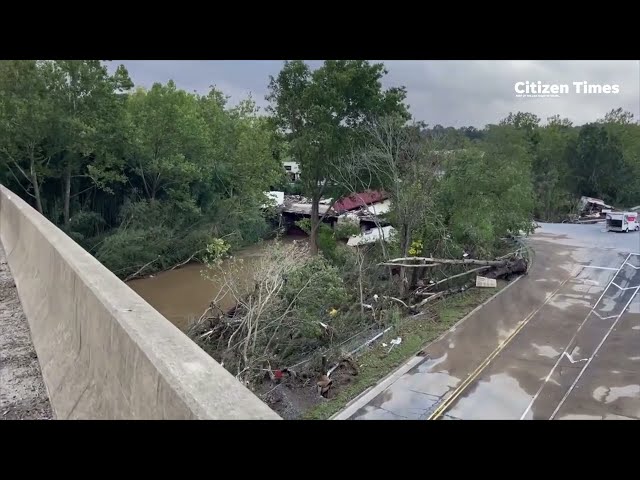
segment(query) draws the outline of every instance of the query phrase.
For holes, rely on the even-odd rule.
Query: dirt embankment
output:
[[[32,343],[28,324],[20,303],[15,285],[7,264],[4,250],[0,244],[0,420],[33,419],[54,419],[53,414],[42,376],[37,356]]]

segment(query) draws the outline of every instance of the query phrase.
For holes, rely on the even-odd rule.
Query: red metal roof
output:
[[[343,197],[334,204],[333,208],[338,214],[357,209],[363,206],[363,204],[368,205],[385,200],[389,197],[385,192],[375,191],[364,191],[366,192],[357,193],[347,197]]]

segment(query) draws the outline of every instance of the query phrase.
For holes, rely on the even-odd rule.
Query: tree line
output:
[[[120,65],[112,74],[101,61],[0,61],[0,182],[21,196],[93,254],[111,270],[124,277],[149,263],[146,273],[171,267],[205,248],[212,238],[226,238],[236,245],[257,241],[265,232],[267,224],[261,214],[262,194],[284,179],[278,151],[280,145],[268,118],[259,114],[255,105],[249,98],[230,108],[223,93],[213,88],[205,96],[180,90],[171,80],[165,84],[156,83],[149,89],[135,88],[125,68]]]
[[[0,182],[21,196],[124,279],[144,266],[147,273],[168,268],[204,252],[214,239],[222,239],[234,247],[257,241],[271,230],[270,218],[261,208],[266,190],[298,190],[312,201],[310,232],[312,253],[322,250],[323,227],[318,202],[369,188],[380,188],[391,193],[394,207],[388,220],[401,232],[397,244],[387,247],[402,255],[417,249],[428,253],[470,250],[489,252],[496,239],[514,231],[530,228],[532,218],[555,221],[570,213],[580,195],[598,196],[615,205],[634,206],[640,203],[640,127],[631,114],[619,109],[580,127],[557,115],[543,122],[534,114],[519,112],[485,128],[428,126],[411,118],[404,87],[383,89],[384,65],[365,61],[327,61],[315,71],[302,61],[286,62],[278,75],[270,79],[267,112],[259,112],[251,98],[231,107],[223,93],[213,88],[206,94],[188,93],[170,81],[147,89],[135,87],[123,65],[110,72],[104,62],[83,60],[33,61],[0,61]],[[289,185],[281,162],[287,158],[299,162],[303,174],[299,185]]]

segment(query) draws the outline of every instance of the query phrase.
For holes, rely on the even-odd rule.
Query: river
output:
[[[205,265],[193,263],[171,271],[161,272],[152,276],[129,281],[128,285],[158,311],[185,333],[192,321],[200,316],[219,292],[224,283],[221,273],[209,273],[210,279],[204,278],[202,274]],[[248,272],[274,240],[268,240],[242,249],[234,253],[234,258],[243,260],[243,267],[235,270],[234,274],[238,276],[246,276]],[[300,241],[307,238],[299,235],[288,235],[280,240],[284,242]],[[233,307],[231,298],[226,298],[219,302],[222,308]],[[225,260],[222,265],[222,270],[231,265],[232,260]]]

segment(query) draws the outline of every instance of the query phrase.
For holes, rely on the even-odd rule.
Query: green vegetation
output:
[[[37,61],[0,61],[0,182],[21,196],[123,279],[172,268],[197,258],[225,279],[220,298],[231,294],[236,301],[234,309],[212,308],[192,331],[204,349],[250,385],[264,381],[265,373],[305,362],[307,371],[317,374],[322,355],[335,362],[344,357],[347,342],[357,334],[394,326],[393,335],[403,335],[403,344],[384,356],[378,347],[364,356],[366,367],[353,384],[311,416],[325,416],[433,339],[492,291],[474,290],[431,306],[432,315],[420,321],[404,322],[407,313],[422,308],[426,285],[443,280],[442,289],[468,282],[469,277],[444,280],[465,270],[457,264],[427,269],[389,261],[397,258],[430,257],[492,259],[504,252],[504,237],[532,230],[532,220],[557,221],[572,213],[580,195],[598,196],[611,204],[630,207],[640,204],[640,124],[620,108],[589,124],[576,126],[556,115],[543,122],[532,113],[516,112],[485,128],[429,126],[410,118],[404,87],[383,89],[384,64],[361,61],[327,61],[315,71],[302,61],[285,62],[279,75],[270,79],[266,116],[248,98],[231,107],[222,93],[214,88],[204,95],[182,91],[172,82],[136,89],[123,65],[110,72],[102,62],[83,60]],[[344,241],[359,230],[345,223],[331,228],[319,214],[321,201],[367,190],[384,190],[389,196],[392,208],[384,218],[396,231],[390,240],[352,249]],[[277,230],[275,210],[267,208],[264,192],[275,189],[306,196],[311,202],[311,217],[297,223],[310,237],[309,246],[275,244],[251,267],[229,258],[237,247],[258,241]],[[295,160],[301,167],[301,180],[291,185],[281,162]],[[235,269],[249,269],[249,275],[234,276]]]
[[[106,266],[124,278],[143,269],[143,274],[165,269],[199,255],[214,238],[224,238],[233,246],[255,242],[270,230],[268,220],[259,207],[265,200],[263,193],[285,177],[279,159],[281,145],[268,118],[259,115],[253,102],[246,100],[231,108],[222,93],[214,89],[204,96],[178,89],[173,82],[153,85],[149,90],[134,87],[124,67],[119,67],[112,75],[100,61],[0,61],[0,181],[19,194],[98,258]]]
[[[172,81],[154,84],[150,89],[135,88],[124,66],[109,71],[104,62],[87,60],[41,61],[0,61],[0,181],[21,196],[122,277],[164,269],[198,256],[214,238],[224,238],[233,248],[259,240],[274,228],[260,206],[265,202],[263,192],[275,188],[308,196],[314,212],[309,221],[312,253],[322,250],[330,256],[332,236],[320,225],[319,202],[322,197],[338,199],[341,195],[369,188],[383,188],[390,193],[395,207],[389,218],[399,232],[397,254],[406,256],[413,241],[421,240],[424,252],[469,250],[489,254],[495,239],[511,231],[526,230],[530,217],[557,221],[571,213],[580,195],[598,196],[613,204],[632,206],[640,202],[640,127],[631,114],[617,108],[591,124],[576,126],[556,114],[543,124],[535,114],[519,112],[485,128],[428,126],[410,120],[404,87],[383,89],[381,81],[387,72],[382,64],[363,61],[327,61],[315,71],[302,61],[285,62],[281,72],[269,81],[268,114],[262,116],[249,98],[230,108],[223,93],[213,88],[205,96],[180,90]],[[301,181],[290,185],[280,163],[287,158],[298,162],[302,171]]]
[[[497,289],[473,289],[455,296],[450,297],[436,304],[421,317],[401,320],[373,347],[357,359],[360,368],[357,376],[353,377],[353,381],[339,390],[336,396],[328,402],[324,402],[313,408],[305,414],[305,418],[312,419],[327,419],[342,409],[348,402],[392,372],[409,358],[419,352],[423,346],[438,338],[462,318],[499,291],[506,286],[506,282],[500,281]],[[389,350],[389,346],[384,347],[380,344],[398,336],[402,337],[402,343]]]

